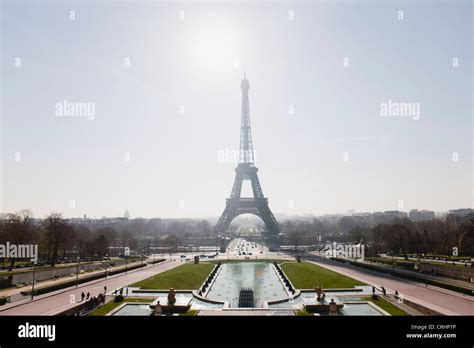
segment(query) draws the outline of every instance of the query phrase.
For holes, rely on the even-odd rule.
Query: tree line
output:
[[[100,228],[96,230],[92,230],[86,226],[75,226],[71,224],[60,213],[52,213],[38,223],[33,218],[31,211],[27,210],[23,210],[17,213],[2,214],[0,217],[0,244],[10,243],[19,245],[24,244],[38,244],[39,248],[39,258],[45,261],[53,267],[57,264],[59,259],[64,259],[73,252],[75,256],[84,259],[103,258],[107,253],[110,246],[118,243],[122,246],[132,246],[133,240],[127,231],[121,231],[120,233],[109,227]],[[14,268],[15,262],[19,260],[11,257],[9,267],[9,271]]]
[[[177,250],[177,246],[187,242],[190,238],[214,238],[211,226],[207,220],[177,219],[136,219],[111,225],[100,223],[73,223],[58,213],[51,213],[43,219],[35,220],[30,210],[24,210],[14,213],[0,214],[0,244],[39,244],[39,258],[54,267],[59,260],[63,260],[73,255],[74,261],[78,256],[81,260],[88,259],[101,259],[107,254],[111,256],[118,256],[127,246],[131,250],[139,250],[143,252],[149,252],[151,246],[166,246],[173,250]],[[12,258],[9,262],[9,270],[13,269],[18,259]]]
[[[362,241],[369,246],[371,253],[395,253],[404,255],[413,254],[424,254],[453,255],[454,250],[461,256],[474,256],[474,215],[462,217],[450,214],[444,219],[435,219],[423,221],[412,221],[407,218],[396,219],[391,222],[378,224],[372,227],[365,224],[358,224],[353,220],[341,218],[337,223],[324,222],[317,219],[310,221],[301,221],[287,220],[281,224],[283,235],[282,241],[290,245],[310,245],[332,241],[344,243],[358,243]]]

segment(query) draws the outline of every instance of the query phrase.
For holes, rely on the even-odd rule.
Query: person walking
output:
[[[81,301],[84,301],[85,295],[83,291],[81,294]]]
[[[106,294],[107,290],[107,286],[104,286],[104,294]]]

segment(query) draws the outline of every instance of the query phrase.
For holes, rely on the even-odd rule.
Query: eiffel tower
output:
[[[269,207],[267,198],[265,198],[257,175],[258,169],[254,164],[254,154],[252,144],[250,119],[249,108],[249,98],[248,94],[249,88],[249,84],[244,72],[244,77],[241,83],[242,97],[241,122],[240,148],[238,165],[235,170],[236,174],[232,189],[230,196],[226,201],[226,206],[222,214],[215,227],[214,231],[219,235],[225,234],[232,220],[236,217],[242,214],[252,214],[261,218],[266,226],[266,236],[275,236],[279,234],[279,225]],[[253,193],[253,198],[247,198],[241,197],[242,185],[244,180],[250,180]]]

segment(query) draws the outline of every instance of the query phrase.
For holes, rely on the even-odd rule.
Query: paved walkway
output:
[[[455,279],[445,277],[437,275],[433,275],[404,269],[398,267],[394,267],[395,271],[401,273],[418,277],[426,278],[427,279],[454,285],[463,287],[474,291],[474,285],[466,281]],[[378,263],[371,263],[367,261],[358,261],[356,262],[372,266],[373,267],[389,271],[393,270],[392,266]]]
[[[409,306],[405,303],[399,303],[397,298],[395,298],[393,294],[389,294],[383,298],[394,305],[398,307],[407,313],[411,315],[418,316],[422,316],[427,314],[421,312],[413,307]]]
[[[393,277],[385,274],[358,268],[349,265],[323,260],[324,261],[309,261],[318,265],[377,287],[384,286],[388,293],[394,293],[396,289],[403,298],[420,304],[426,307],[446,315],[474,315],[474,297],[429,285],[427,288],[424,283],[421,283]]]
[[[62,276],[56,279],[51,279],[40,281],[35,283],[35,291],[52,285],[56,285],[76,279],[76,275],[68,275],[66,276]],[[22,287],[13,287],[2,290],[0,290],[0,297],[7,297],[21,294],[21,292],[33,290],[31,285],[27,285]],[[127,265],[123,265],[112,267],[108,267],[107,271],[110,272],[121,269],[130,268],[137,265],[141,263],[141,260],[136,262],[130,263]],[[105,269],[101,269],[96,271],[90,272],[80,273],[78,277],[80,279],[93,276],[94,275],[102,273],[105,274]]]
[[[8,304],[0,308],[0,315],[53,315],[75,306],[80,300],[82,291],[86,294],[89,292],[91,296],[95,296],[104,291],[104,286],[107,286],[107,292],[144,279],[165,271],[183,264],[182,262],[169,260],[158,264],[144,267],[144,268],[113,276],[106,280],[97,280],[82,284],[77,287],[71,287],[35,297],[33,301],[29,300]]]

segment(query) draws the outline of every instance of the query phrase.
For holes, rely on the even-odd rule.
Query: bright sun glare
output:
[[[239,50],[238,39],[235,31],[228,25],[220,23],[209,23],[199,27],[199,29],[191,33],[191,44],[193,57],[200,68],[211,69],[218,69],[237,68],[242,64]]]

